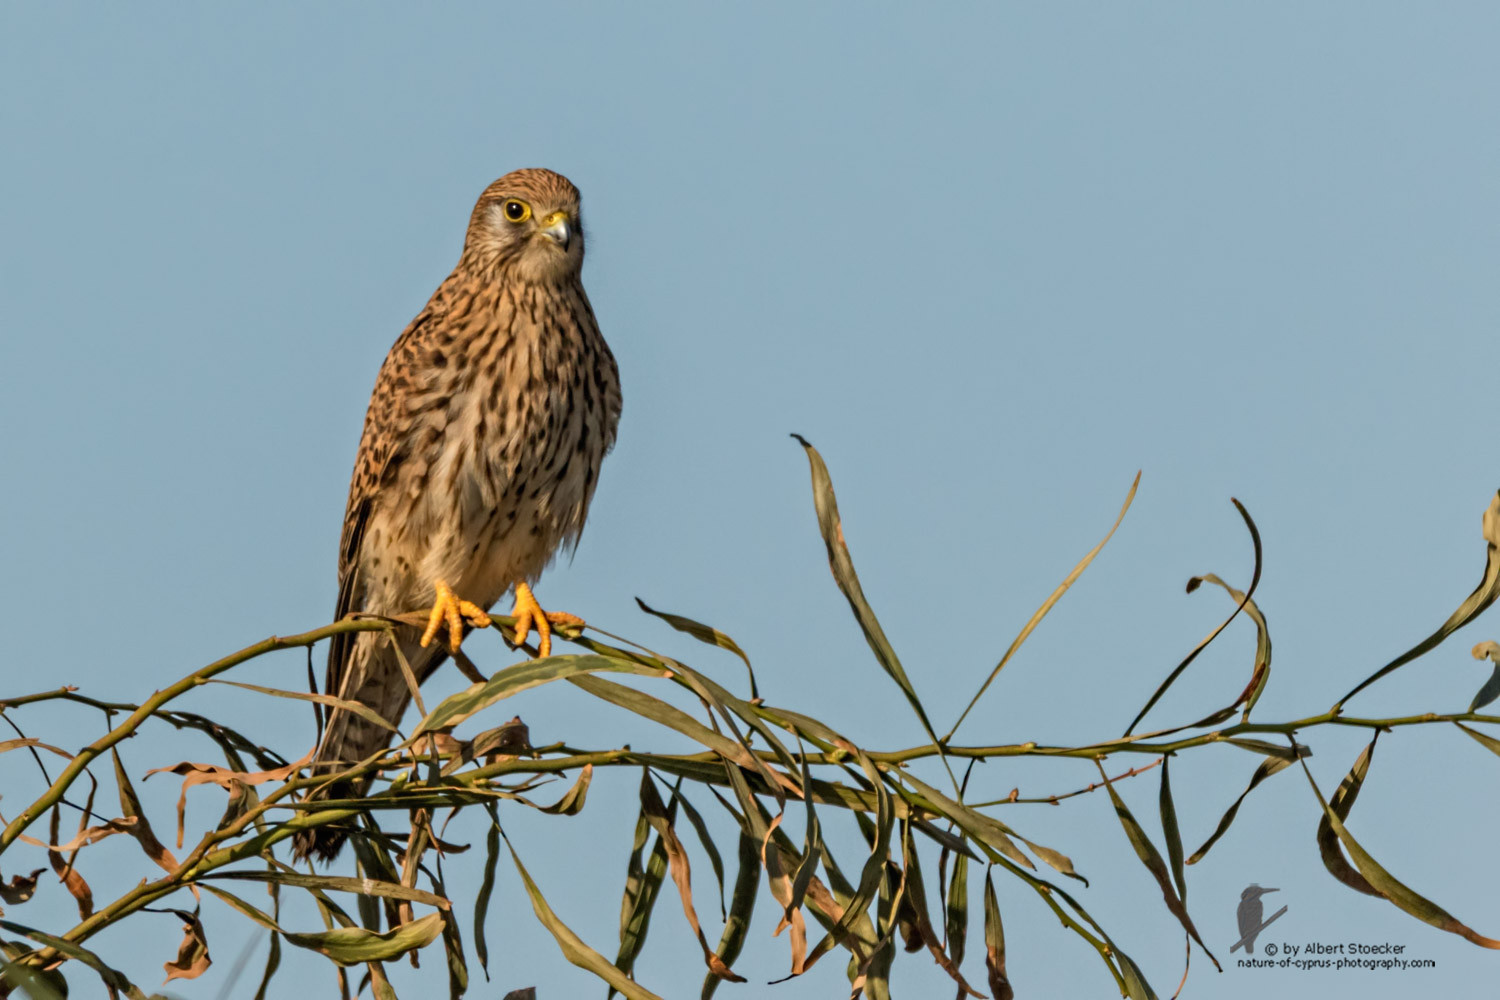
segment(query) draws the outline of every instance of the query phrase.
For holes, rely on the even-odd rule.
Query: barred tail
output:
[[[398,724],[411,699],[410,689],[390,638],[382,633],[361,633],[338,637],[349,641],[332,643],[329,653],[329,694],[367,706],[394,725]],[[355,765],[387,747],[396,734],[364,717],[341,709],[332,709],[313,766],[313,775],[332,775]],[[293,841],[293,858],[299,861],[313,857],[327,864],[337,857],[353,826],[352,821],[343,821],[298,832]],[[431,674],[448,655],[440,642],[425,649],[418,646],[415,632],[401,631],[401,651],[419,682]],[[309,801],[364,797],[371,786],[370,775],[334,782],[310,794]]]

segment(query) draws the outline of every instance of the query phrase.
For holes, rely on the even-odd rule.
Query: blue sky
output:
[[[349,470],[370,385],[390,343],[454,263],[474,196],[511,168],[545,164],[580,185],[589,235],[585,282],[623,373],[625,415],[578,555],[542,580],[539,598],[738,681],[737,664],[639,614],[633,597],[719,625],[748,650],[769,701],[800,708],[879,750],[921,743],[921,730],[872,660],[826,570],[795,430],[813,440],[829,463],[863,585],[931,713],[945,729],[1036,606],[1107,528],[1138,468],[1141,493],[1111,545],[1006,669],[959,735],[964,742],[1085,742],[1117,734],[1164,675],[1227,611],[1222,593],[1182,594],[1187,577],[1210,571],[1245,586],[1251,550],[1230,496],[1245,502],[1266,540],[1260,600],[1277,645],[1259,720],[1309,716],[1441,622],[1475,584],[1484,559],[1478,519],[1500,482],[1493,381],[1500,356],[1499,15],[1491,5],[1324,3],[1298,5],[844,6],[398,5],[9,6],[0,51],[5,132],[0,389],[0,594],[11,620],[6,695],[72,682],[99,698],[134,699],[251,640],[326,623]],[[1437,969],[1339,974],[1366,995],[1463,994],[1494,978],[1495,956],[1335,884],[1317,859],[1317,802],[1293,769],[1256,790],[1215,852],[1189,872],[1189,905],[1210,945],[1226,959],[1240,890],[1251,881],[1280,887],[1285,940],[1396,942]],[[1377,859],[1483,933],[1500,934],[1490,877],[1496,760],[1455,729],[1428,727],[1385,736],[1350,826]],[[1181,935],[1103,798],[1092,794],[1061,807],[1006,806],[1006,822],[1070,854],[1094,884],[1079,897],[1168,994],[1180,973]],[[598,949],[612,955],[637,774],[600,774],[581,818],[508,815],[508,832],[561,915]],[[998,881],[1018,996],[1109,995],[1103,966],[1015,881]],[[1500,633],[1492,614],[1354,703],[1363,715],[1462,710],[1488,673],[1466,650]],[[558,955],[503,867],[490,929],[494,983],[563,997],[596,987]],[[1243,752],[1213,747],[1173,763],[1185,840],[1201,842],[1254,769]],[[514,701],[537,742],[642,743],[629,718],[545,687]],[[1243,685],[1255,633],[1239,621],[1152,713],[1160,724],[1197,717]],[[664,997],[697,990],[696,946],[666,899],[637,973]],[[311,715],[244,694],[203,691],[188,706],[238,719],[289,753],[311,742]],[[1188,990],[1217,997],[1322,996],[1334,973],[1211,971],[1199,958]],[[1032,796],[1087,784],[1090,765],[996,761],[976,771],[976,786]],[[102,953],[148,985],[177,940],[172,917],[96,938]],[[251,927],[205,904],[215,968],[179,995],[218,997]],[[131,848],[106,842],[82,856],[100,897],[148,874]],[[767,895],[740,968],[756,985],[786,972]],[[213,749],[155,729],[124,749],[133,774]],[[1313,774],[1329,790],[1359,752],[1360,732],[1314,732]],[[39,734],[78,746],[96,737],[99,718],[37,709],[15,717]],[[949,988],[923,956],[897,961],[897,996]],[[61,924],[73,904],[48,879],[16,918]],[[0,760],[0,809],[19,809],[32,765],[16,753]],[[777,995],[825,998],[846,987],[833,959]],[[300,656],[261,661],[240,679],[297,687]],[[148,807],[168,826],[176,787],[147,783]],[[514,660],[493,635],[471,653],[490,670]],[[1123,789],[1140,813],[1154,814],[1154,776]],[[395,985],[442,985],[436,955]],[[229,995],[251,996],[264,942]],[[291,955],[283,977],[327,972]]]

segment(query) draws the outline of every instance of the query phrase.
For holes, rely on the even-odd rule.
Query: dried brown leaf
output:
[[[176,979],[194,979],[203,974],[212,965],[203,928],[197,911],[172,910],[184,923],[184,939],[180,945],[177,959],[163,964],[167,974],[165,983]]]
[[[313,750],[302,758],[277,769],[255,772],[241,772],[216,765],[187,762],[181,762],[173,766],[152,769],[144,775],[148,780],[153,774],[167,772],[185,776],[177,806],[177,846],[182,847],[184,836],[186,795],[188,788],[198,784],[213,783],[229,791],[231,808],[245,797],[245,787],[272,781],[282,781],[313,760]]]

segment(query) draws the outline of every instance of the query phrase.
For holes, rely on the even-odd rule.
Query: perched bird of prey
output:
[[[1263,922],[1264,909],[1261,897],[1267,893],[1280,891],[1274,888],[1263,888],[1256,884],[1251,884],[1242,893],[1241,901],[1237,909],[1237,924],[1242,939],[1231,948],[1231,952],[1243,944],[1247,954],[1255,954],[1255,939],[1270,921]]]
[[[519,638],[536,628],[541,656],[550,653],[550,623],[579,618],[543,612],[529,588],[562,546],[576,546],[604,459],[614,442],[622,403],[616,363],[600,332],[580,278],[584,249],[579,192],[569,180],[547,169],[526,169],[507,174],[485,189],[472,212],[460,261],[393,345],[376,379],[353,472],[340,546],[337,617],[358,611],[395,615],[432,605],[426,632],[358,633],[333,637],[327,662],[326,693],[363,704],[396,725],[411,698],[400,660],[403,655],[420,683],[455,651],[469,626],[488,626],[486,610],[513,589]],[[315,759],[323,773],[368,757],[388,744],[392,733],[355,714],[334,709]],[[304,832],[295,843],[296,855],[334,859],[347,832],[327,826]],[[325,798],[363,795],[367,780],[324,790]]]

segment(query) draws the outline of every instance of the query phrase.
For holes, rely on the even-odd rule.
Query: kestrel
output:
[[[339,553],[338,618],[357,611],[396,615],[433,602],[426,632],[344,634],[332,638],[327,665],[327,693],[371,707],[394,726],[411,699],[395,644],[420,683],[455,651],[468,627],[489,625],[486,610],[513,589],[520,640],[535,627],[542,657],[550,652],[550,623],[529,588],[562,547],[576,546],[605,456],[614,442],[622,403],[616,363],[600,332],[580,277],[584,248],[579,192],[569,180],[547,169],[524,169],[506,175],[485,189],[472,212],[460,261],[393,345],[376,379],[352,476]],[[352,713],[333,710],[316,759],[325,772],[367,758],[388,744],[392,733]],[[347,832],[323,826],[298,836],[295,853],[333,860]],[[331,798],[364,795],[369,779],[323,792]]]

